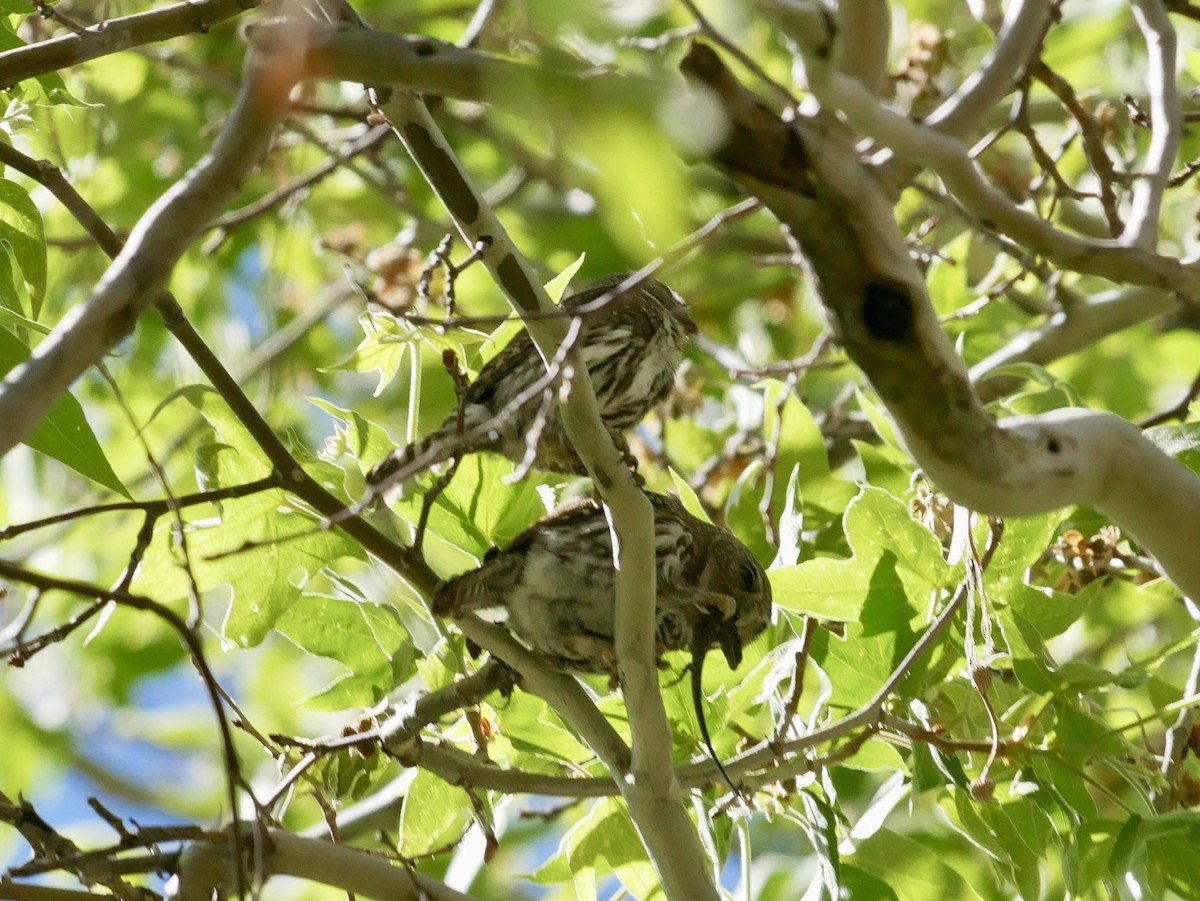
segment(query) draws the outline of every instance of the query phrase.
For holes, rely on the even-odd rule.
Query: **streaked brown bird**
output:
[[[480,567],[448,581],[435,594],[434,611],[444,616],[474,612],[504,623],[511,633],[561,669],[593,673],[614,673],[615,573],[608,523],[601,505],[587,498],[567,505],[526,530],[507,547],[490,553]],[[714,643],[719,645],[730,667],[738,667],[744,646],[764,630],[771,619],[772,598],[770,584],[758,560],[732,533],[694,517],[673,497],[648,493],[653,508],[657,573],[657,644],[660,651],[689,649],[701,660]]]
[[[623,449],[623,436],[669,395],[685,344],[696,328],[681,297],[661,282],[649,281],[592,311],[589,307],[631,276],[630,272],[600,278],[562,301],[562,309],[584,315],[579,346],[596,394],[601,419]],[[386,457],[366,475],[369,484],[383,483],[435,446],[444,449],[427,461],[429,466],[458,454],[490,449],[518,463],[524,458],[543,405],[541,392],[536,392],[510,414],[482,429],[546,374],[546,367],[527,331],[522,331],[496,356],[486,364],[464,395],[461,425],[457,411],[436,431]],[[585,473],[584,467],[567,439],[556,404],[549,405],[531,466],[538,470],[577,475]],[[466,437],[473,430],[481,432],[476,437]]]

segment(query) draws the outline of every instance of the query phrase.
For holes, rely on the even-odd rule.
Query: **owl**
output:
[[[594,388],[602,421],[622,449],[625,434],[667,397],[685,346],[696,327],[682,299],[664,284],[651,280],[592,311],[588,306],[630,277],[630,272],[604,277],[562,300],[562,310],[584,316],[579,348]],[[445,450],[431,464],[455,455],[489,449],[519,463],[525,457],[539,414],[545,417],[531,466],[542,471],[578,475],[586,471],[568,440],[556,404],[544,410],[540,391],[474,438],[459,437],[496,417],[546,373],[546,367],[527,331],[523,331],[485,365],[464,395],[461,427],[457,410],[439,429],[386,457],[366,475],[373,486],[387,481],[417,457],[438,446]]]
[[[476,612],[503,622],[511,633],[560,669],[590,673],[614,673],[616,660],[614,647],[616,574],[608,523],[601,505],[588,498],[565,506],[523,532],[507,548],[491,551],[479,568],[449,580],[435,593],[434,611],[444,616]],[[740,665],[744,646],[767,628],[772,614],[771,586],[759,561],[732,533],[690,515],[676,498],[648,493],[654,513],[655,554],[657,567],[656,640],[658,651],[689,650],[702,657],[714,643],[719,646],[732,669]]]

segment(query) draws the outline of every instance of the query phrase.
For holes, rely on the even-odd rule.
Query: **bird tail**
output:
[[[391,453],[368,471],[365,482],[372,487],[400,485],[419,473],[452,457],[479,449],[478,442],[464,442],[458,432],[457,422],[450,422],[423,438]]]
[[[446,581],[435,591],[433,601],[433,613],[440,616],[458,616],[475,611],[503,606],[504,586],[511,586],[519,577],[520,562],[508,555],[499,554],[484,562],[481,567]]]

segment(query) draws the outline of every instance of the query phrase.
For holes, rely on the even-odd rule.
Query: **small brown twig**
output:
[[[1032,76],[1043,83],[1059,100],[1077,122],[1082,136],[1086,157],[1099,182],[1101,203],[1112,235],[1117,238],[1124,231],[1124,224],[1119,215],[1118,201],[1113,184],[1129,180],[1116,172],[1104,144],[1103,127],[1091,112],[1086,109],[1078,99],[1072,86],[1040,60],[1031,67]]]
[[[421,552],[429,518],[433,505],[457,472],[463,458],[463,454],[455,454],[450,466],[434,483],[425,494],[414,537],[412,547],[417,553]],[[465,399],[468,382],[465,374],[457,364],[457,356],[452,350],[446,350],[443,355],[443,365],[454,381],[456,397],[456,435],[461,440],[465,427]]]
[[[808,658],[812,641],[819,624],[813,617],[806,617],[800,638],[800,647],[794,656],[792,686],[781,718],[769,743],[777,746],[786,737],[796,714],[803,691]]]
[[[1147,429],[1172,420],[1182,420],[1187,417],[1192,403],[1200,394],[1200,374],[1198,374],[1180,399],[1173,405],[1163,410],[1149,415],[1138,421],[1137,426],[1142,429]]]
[[[31,531],[103,513],[133,510],[141,511],[150,517],[156,518],[166,514],[174,507],[179,508],[243,497],[280,486],[280,479],[274,474],[249,483],[214,490],[198,492],[172,499],[165,498],[146,501],[129,501],[101,504],[80,508],[22,524],[11,525],[0,528],[0,541],[8,540]]]
[[[151,613],[168,624],[185,646],[208,694],[220,733],[226,778],[227,802],[235,812],[238,808],[238,787],[245,788],[231,730],[217,686],[217,681],[205,657],[203,646],[195,629],[191,627],[172,609],[149,598],[131,593],[126,590],[105,589],[73,580],[55,577],[40,573],[0,560],[0,576],[33,586],[44,591],[57,591],[94,598],[99,602],[110,602]],[[246,886],[243,862],[239,856],[233,865],[238,886]],[[239,841],[237,851],[242,851]]]

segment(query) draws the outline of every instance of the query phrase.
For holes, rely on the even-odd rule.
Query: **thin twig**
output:
[[[1175,404],[1163,410],[1149,415],[1138,421],[1137,426],[1144,430],[1172,420],[1183,420],[1188,416],[1192,403],[1200,394],[1200,373],[1195,378],[1183,395]]]
[[[9,87],[24,79],[44,74],[144,44],[161,41],[194,32],[205,33],[221,22],[259,5],[260,0],[189,0],[155,10],[106,20],[69,35],[61,36],[0,53],[0,86]]]

